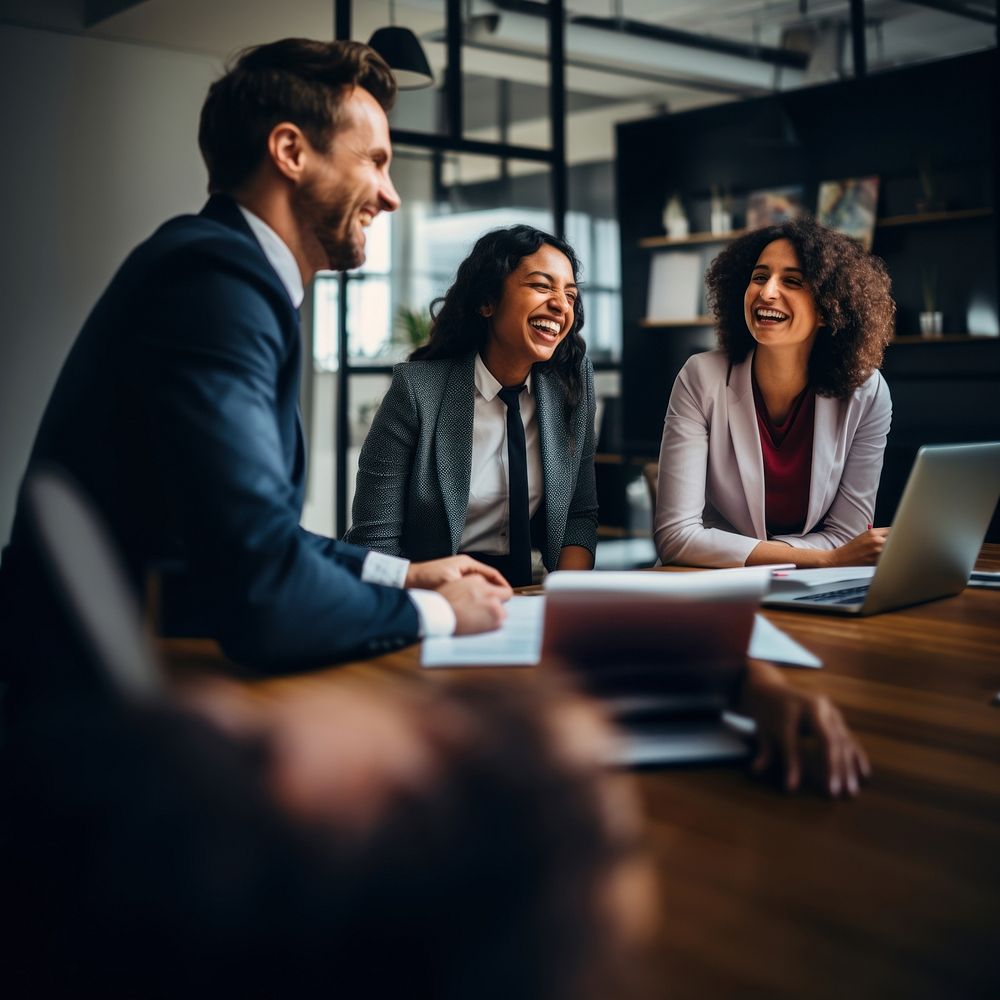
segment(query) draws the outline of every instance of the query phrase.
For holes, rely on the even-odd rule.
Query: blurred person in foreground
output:
[[[548,677],[521,684],[470,678],[443,687],[376,675],[275,683],[263,695],[227,681],[182,688],[173,704],[132,702],[96,693],[86,702],[54,699],[19,719],[0,749],[0,903],[5,913],[5,997],[179,998],[349,996],[487,1000],[622,1000],[648,995],[644,955],[658,916],[656,880],[643,846],[640,816],[631,778],[612,768],[616,739],[592,704]],[[739,704],[759,725],[755,770],[774,764],[795,785],[810,759],[821,781],[837,780],[847,794],[868,762],[827,700],[791,692],[774,669],[751,660]]]
[[[164,631],[217,638],[230,657],[266,671],[285,670],[387,651],[423,636],[483,631],[499,626],[510,590],[499,573],[465,556],[415,564],[311,533],[300,526],[305,486],[305,447],[298,408],[302,361],[299,310],[305,288],[319,270],[357,268],[365,259],[365,231],[375,217],[400,205],[389,172],[392,155],[386,115],[397,91],[390,69],[374,51],[359,43],[287,39],[246,50],[210,89],[202,111],[198,140],[209,174],[210,199],[199,214],[170,219],[128,257],[90,314],[61,371],[33,446],[27,473],[47,463],[63,466],[83,488],[110,526],[136,591],[143,594],[151,573],[159,577]],[[32,683],[65,658],[60,631],[45,598],[43,572],[26,538],[22,497],[0,569],[0,641],[19,683]]]
[[[50,702],[43,715],[21,719],[0,756],[0,897],[7,912],[5,996],[186,998],[339,996],[565,1000],[642,995],[635,969],[656,910],[652,873],[640,844],[639,813],[630,780],[607,769],[613,738],[590,704],[548,684],[512,685],[473,680],[446,688],[344,678],[304,687],[287,686],[262,699],[233,686],[201,688],[184,707],[117,705],[107,700],[61,712]]]

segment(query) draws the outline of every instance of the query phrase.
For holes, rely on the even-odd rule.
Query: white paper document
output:
[[[421,662],[424,667],[533,665],[539,663],[541,648],[544,598],[540,596],[513,596],[506,605],[507,617],[499,630],[477,635],[429,638],[422,641]]]
[[[752,658],[766,660],[786,665],[814,668],[819,668],[823,665],[820,659],[758,613],[755,619],[747,654]]]
[[[821,590],[845,581],[857,581],[870,580],[874,574],[876,566],[849,566],[829,569],[797,569],[774,571],[769,588],[770,594],[780,594],[788,591]]]
[[[708,570],[682,573],[621,571],[560,571],[549,574],[544,583],[546,593],[567,592],[578,594],[594,592],[604,595],[605,600],[620,603],[628,603],[636,597],[646,596],[692,600],[719,601],[743,597],[758,598],[768,587],[772,567],[763,566],[718,570]]]

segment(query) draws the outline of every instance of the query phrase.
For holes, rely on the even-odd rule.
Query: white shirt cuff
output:
[[[400,588],[404,588],[407,572],[410,564],[409,560],[374,551],[370,551],[366,556],[362,565],[361,580],[367,583],[378,584]]]
[[[414,603],[418,614],[420,626],[420,637],[440,637],[454,635],[457,619],[451,605],[441,594],[433,591],[418,589],[410,589],[408,593]]]

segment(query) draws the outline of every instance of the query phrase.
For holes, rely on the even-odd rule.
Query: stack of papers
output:
[[[515,596],[506,604],[507,618],[499,630],[485,634],[423,639],[420,661],[424,667],[523,666],[536,664],[540,661],[542,634],[542,619],[544,608],[544,597],[532,596]]]

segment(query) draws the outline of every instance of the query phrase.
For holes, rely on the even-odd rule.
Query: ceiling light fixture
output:
[[[377,29],[370,37],[368,45],[381,55],[392,70],[399,90],[411,90],[424,88],[434,84],[433,74],[421,45],[415,34],[410,29],[395,25],[395,0],[390,0],[389,6],[390,26]]]

